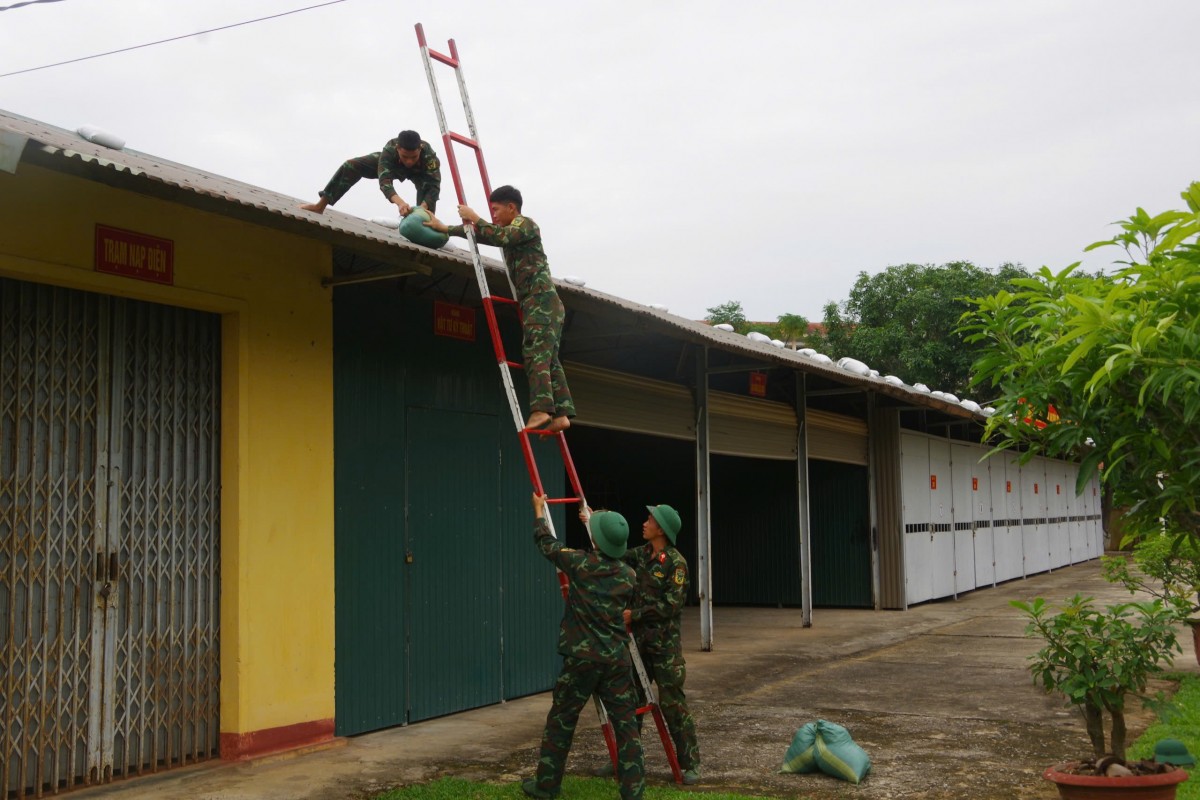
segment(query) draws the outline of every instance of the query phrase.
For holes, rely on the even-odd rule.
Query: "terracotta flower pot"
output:
[[[1045,769],[1043,778],[1056,784],[1061,798],[1068,800],[1173,800],[1176,796],[1177,785],[1189,778],[1188,772],[1181,768],[1175,768],[1168,772],[1156,774],[1124,777],[1109,777],[1071,774],[1063,771],[1077,766],[1079,762],[1069,762]]]

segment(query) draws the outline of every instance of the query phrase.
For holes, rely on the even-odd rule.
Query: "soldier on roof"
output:
[[[321,214],[328,205],[334,205],[355,183],[364,178],[377,178],[381,192],[392,203],[398,207],[401,216],[407,216],[414,207],[399,196],[393,185],[395,181],[411,180],[417,189],[415,204],[433,213],[440,194],[440,161],[433,148],[414,131],[405,130],[385,144],[382,150],[345,161],[335,173],[325,188],[319,192],[319,200],[315,203],[300,205],[301,209]]]

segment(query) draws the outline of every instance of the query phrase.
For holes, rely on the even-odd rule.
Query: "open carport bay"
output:
[[[717,606],[801,607],[798,484],[794,461],[715,454],[710,457],[713,603]],[[588,475],[588,502],[594,507],[620,511],[631,524],[631,543],[639,542],[647,504],[667,503],[679,510],[683,526],[677,545],[692,569],[691,603],[697,601],[695,442],[577,425],[572,431],[572,452],[579,473]],[[868,495],[865,467],[817,460],[809,461],[814,593],[815,606],[871,607]],[[567,542],[576,548],[586,544],[582,527],[575,519],[568,519]]]

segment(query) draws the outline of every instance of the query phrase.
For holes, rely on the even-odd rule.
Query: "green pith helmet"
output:
[[[596,511],[590,516],[589,527],[592,538],[596,546],[605,554],[614,558],[620,558],[625,554],[628,539],[629,529],[627,522],[621,514],[613,511]]]
[[[417,205],[399,224],[399,233],[411,242],[435,249],[441,248],[447,243],[449,236],[424,225],[430,218],[429,212]]]
[[[647,506],[647,508],[672,545],[676,543],[677,536],[681,528],[681,519],[677,511],[669,505],[662,504],[655,506]]]
[[[1175,738],[1164,738],[1155,745],[1154,760],[1159,763],[1189,766],[1195,764],[1195,760],[1184,743]]]

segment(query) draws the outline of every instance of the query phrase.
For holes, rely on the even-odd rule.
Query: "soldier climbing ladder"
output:
[[[456,45],[453,39],[449,40],[449,56],[427,46],[422,24],[418,23],[415,29],[443,141],[445,155],[453,180],[459,204],[466,205],[465,192],[454,150],[455,142],[474,151],[485,196],[491,196],[491,188]],[[588,509],[580,480],[574,465],[564,432],[525,428],[511,373],[512,368],[522,368],[522,364],[508,360],[498,326],[495,303],[517,305],[515,288],[510,271],[505,270],[511,297],[492,296],[472,226],[466,225],[465,231],[488,326],[503,385],[534,491],[541,496],[545,493],[533,450],[531,436],[551,436],[556,438],[574,496],[546,499],[549,504],[579,503],[582,509]],[[671,736],[634,640],[630,635],[629,650],[647,704],[637,709],[639,716],[649,712],[653,717],[676,783],[682,783],[682,775]],[[454,69],[470,136],[449,131],[433,67],[434,59]],[[617,757],[616,740],[604,707],[598,698],[594,698],[606,744],[615,769]],[[558,577],[564,601],[568,593],[568,577],[559,570]],[[556,536],[551,518],[547,513],[546,518],[551,534]]]

